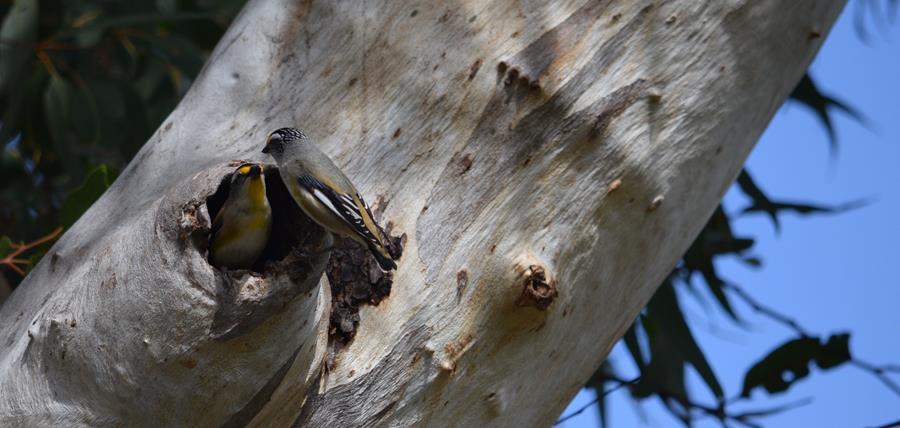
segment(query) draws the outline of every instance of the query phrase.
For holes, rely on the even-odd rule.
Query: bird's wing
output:
[[[309,175],[305,175],[298,178],[298,183],[313,195],[320,203],[326,207],[346,224],[356,233],[372,244],[377,247],[381,247],[381,241],[374,236],[372,232],[366,225],[362,216],[369,214],[369,218],[372,218],[364,201],[363,203],[367,212],[364,214],[355,202],[354,197],[345,193],[341,193],[326,185],[314,177]],[[356,197],[362,200],[357,193]]]
[[[210,240],[211,242],[216,240],[217,236],[221,230],[223,223],[223,215],[222,213],[224,206],[219,210],[212,223],[211,228]]]

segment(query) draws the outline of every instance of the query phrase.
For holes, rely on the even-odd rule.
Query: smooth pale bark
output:
[[[842,7],[843,1],[457,1],[449,2],[252,0],[234,22],[189,93],[103,197],[61,239],[3,306],[0,322],[0,425],[168,426],[404,425],[513,426],[550,424],[609,351],[704,224],[768,122],[803,73]],[[337,351],[326,371],[329,293],[322,276],[324,256],[283,262],[262,278],[247,276],[231,281],[207,263],[203,251],[209,220],[205,201],[236,159],[270,160],[259,153],[268,131],[294,124],[319,141],[397,233],[407,237],[390,296],[377,306],[362,306],[358,333],[350,345]],[[325,238],[307,226],[310,242],[321,244]]]

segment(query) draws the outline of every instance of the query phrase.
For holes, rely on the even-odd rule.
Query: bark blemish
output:
[[[468,80],[471,81],[475,78],[483,62],[484,61],[480,58],[479,58],[471,65],[468,76]]]
[[[451,374],[455,371],[456,368],[455,361],[454,361],[447,359],[443,359],[439,362],[438,366],[442,371]]]
[[[531,77],[517,67],[513,67],[509,68],[506,62],[501,62],[498,70],[500,73],[500,77],[505,86],[511,86],[514,84],[518,84],[522,87],[528,88],[533,90],[537,90],[543,88],[539,76]]]
[[[439,361],[438,366],[441,370],[449,374],[453,374],[456,370],[460,358],[470,349],[474,342],[474,337],[470,334],[466,334],[466,335],[445,345],[443,349],[443,354]]]
[[[459,161],[459,175],[462,175],[469,171],[473,165],[474,157],[471,153],[466,153]]]
[[[490,416],[495,418],[501,415],[505,409],[505,403],[503,397],[502,391],[495,392],[491,392],[485,396],[484,401],[487,403]]]
[[[178,225],[179,232],[178,237],[180,241],[184,242],[191,240],[202,250],[206,250],[206,240],[202,239],[208,230],[209,226],[206,222],[202,220],[199,213],[202,202],[194,200],[184,205],[181,212],[182,216],[179,220]]]
[[[611,182],[607,189],[607,196],[615,191],[620,187],[622,183],[622,179],[621,178],[617,178]]]
[[[520,72],[518,68],[512,66],[506,74],[506,78],[504,81],[504,85],[509,86],[513,84],[518,78]]]
[[[399,126],[394,132],[392,135],[392,139],[396,139],[399,138],[402,132],[402,130]]]
[[[520,275],[522,291],[520,296],[515,302],[517,306],[532,306],[540,310],[546,310],[553,301],[558,296],[558,285],[555,279],[551,278],[545,268],[539,265],[534,264],[522,269],[517,269]]]
[[[596,117],[592,133],[596,136],[603,135],[613,120],[619,117],[647,91],[648,84],[646,80],[639,78],[628,85],[618,89],[609,96],[609,100],[604,108]],[[652,101],[652,94],[648,94]]]
[[[657,196],[653,198],[650,204],[647,208],[647,212],[652,212],[656,210],[662,203],[664,199],[663,195],[657,195]]]
[[[464,269],[457,273],[456,277],[457,291],[457,303],[459,303],[463,294],[464,294],[465,290],[468,285],[468,276],[467,271]]]
[[[191,358],[188,358],[184,359],[178,360],[178,364],[187,369],[192,369],[196,367],[198,363],[195,359]]]

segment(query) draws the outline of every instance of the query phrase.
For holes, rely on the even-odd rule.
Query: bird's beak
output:
[[[267,143],[265,147],[263,148],[262,153],[267,154],[270,152],[270,147],[268,143]]]

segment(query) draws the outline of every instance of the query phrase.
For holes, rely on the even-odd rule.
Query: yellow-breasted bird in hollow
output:
[[[213,265],[233,269],[249,269],[259,257],[268,242],[271,229],[271,210],[266,194],[263,165],[255,163],[244,163],[237,168],[232,175],[228,197],[213,220],[210,249],[210,259]]]
[[[386,247],[387,239],[376,224],[369,208],[352,183],[316,145],[304,134],[295,128],[282,128],[272,132],[268,137],[263,152],[271,155],[278,165],[281,178],[300,208],[313,220],[330,232],[350,238],[368,247],[382,269],[387,270],[396,269],[396,265]]]

